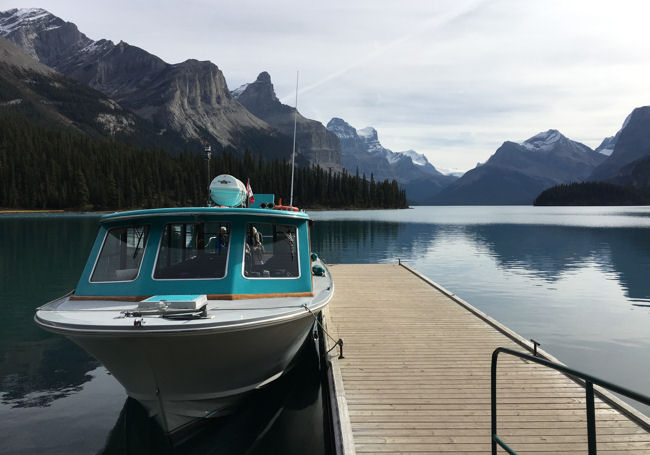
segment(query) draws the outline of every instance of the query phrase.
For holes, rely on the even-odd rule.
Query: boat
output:
[[[319,313],[333,297],[334,285],[326,265],[310,248],[311,219],[304,211],[276,210],[273,195],[255,195],[256,202],[248,204],[249,189],[232,176],[220,175],[211,182],[210,190],[214,204],[204,207],[166,208],[118,212],[102,216],[97,237],[75,290],[38,308],[35,315],[35,322],[44,329],[66,336],[101,362],[124,387],[128,395],[141,403],[167,433],[174,433],[197,419],[226,415],[235,411],[243,397],[280,377],[287,369],[309,335]]]

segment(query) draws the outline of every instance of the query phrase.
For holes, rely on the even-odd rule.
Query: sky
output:
[[[90,39],[111,39],[140,47],[173,64],[192,58],[212,61],[223,71],[230,89],[255,80],[260,71],[269,71],[278,97],[287,104],[295,103],[296,75],[299,71],[298,111],[325,124],[333,117],[340,117],[356,128],[375,127],[382,145],[396,152],[412,149],[424,154],[436,168],[465,171],[487,160],[505,140],[520,142],[542,131],[555,128],[568,137],[594,148],[606,137],[616,133],[629,113],[636,107],[650,104],[650,2],[639,0],[488,0],[399,0],[331,0],[320,2],[289,0],[183,0],[113,0],[109,1],[49,0],[0,0],[0,9],[39,7],[77,25]]]

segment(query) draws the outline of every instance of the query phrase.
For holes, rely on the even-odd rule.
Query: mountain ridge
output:
[[[26,121],[47,125],[57,125],[63,128],[76,130],[92,137],[109,137],[135,145],[152,147],[165,146],[173,153],[179,153],[187,143],[179,136],[172,132],[159,133],[151,123],[134,114],[103,94],[40,63],[12,42],[0,36],[0,113],[8,119],[22,118]]]
[[[617,175],[625,168],[635,161],[642,159],[650,154],[650,106],[642,106],[634,109],[626,118],[621,128],[614,137],[605,143],[605,147],[612,150],[608,158],[592,172],[588,179],[595,181],[613,181],[617,179]]]
[[[178,64],[170,64],[144,50],[121,41],[117,45],[108,40],[93,41],[80,32],[74,24],[66,22],[42,9],[14,10],[0,13],[0,33],[34,54],[43,63],[105,94],[136,114],[150,121],[160,130],[172,129],[188,140],[209,143],[217,149],[233,148],[241,153],[245,150],[261,153],[267,158],[287,158],[291,151],[291,139],[252,114],[231,97],[224,76],[215,64],[190,59]]]
[[[294,130],[294,119],[296,130],[296,145],[297,155],[302,157],[308,164],[318,164],[322,167],[338,172],[342,171],[341,156],[341,145],[337,137],[316,120],[308,119],[297,112],[295,108],[281,103],[277,97],[269,73],[264,71],[259,74],[254,82],[248,83],[232,91],[231,95],[249,111],[285,135],[292,137]]]
[[[358,130],[341,118],[335,117],[328,122],[327,128],[335,134],[341,142],[343,167],[351,173],[358,172],[367,176],[371,175],[376,179],[395,179],[407,191],[407,199],[412,202],[420,204],[454,181],[456,177],[443,175],[421,155],[414,152],[424,164],[420,165],[414,164],[412,157],[407,154],[392,151],[382,146],[375,128],[369,127]]]
[[[585,145],[571,140],[562,135],[559,131],[552,129],[535,135],[521,143],[505,141],[484,164],[469,171],[456,181],[428,201],[435,205],[510,205],[531,204],[541,191],[558,184],[585,180],[599,163],[605,160],[605,156],[594,151]]]

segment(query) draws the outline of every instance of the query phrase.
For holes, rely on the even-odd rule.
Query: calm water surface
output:
[[[533,338],[542,343],[542,347],[573,368],[585,371],[648,395],[650,391],[650,207],[611,207],[547,208],[522,207],[419,207],[401,211],[313,212],[316,222],[313,248],[331,263],[395,262],[399,258],[528,339]]]
[[[188,440],[172,448],[156,424],[136,401],[128,399],[121,385],[93,358],[63,337],[39,329],[33,321],[35,307],[64,294],[75,287],[97,232],[98,216],[70,215],[0,215],[0,308],[3,324],[0,333],[0,454],[165,454],[178,453],[199,454],[242,453],[253,454],[309,452],[323,455],[327,452],[323,426],[320,378],[317,352],[312,343],[304,346],[291,372],[250,397],[233,416],[209,421]]]
[[[571,366],[650,395],[650,208],[419,207],[405,211],[312,212],[316,221],[311,247],[331,263],[395,262],[399,258],[527,338],[535,338],[547,350]],[[76,215],[0,216],[0,309],[4,317],[0,338],[0,453],[171,453],[170,447],[136,401],[128,400],[121,386],[98,362],[64,338],[41,330],[32,322],[35,307],[74,288],[96,234],[98,216]],[[214,422],[180,448],[181,453],[280,453],[325,453],[317,363],[313,348],[307,348],[293,372],[266,392],[251,398],[234,417]]]

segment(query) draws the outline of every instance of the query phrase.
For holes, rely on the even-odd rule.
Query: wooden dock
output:
[[[325,314],[326,328],[333,337],[344,339],[344,359],[338,361],[333,350],[331,356],[336,398],[344,451],[348,455],[355,453],[491,453],[490,375],[491,355],[495,348],[502,346],[524,351],[530,343],[414,271],[399,265],[330,265],[335,284],[335,296]],[[498,364],[498,435],[518,454],[587,453],[587,432],[584,388],[559,372],[510,356],[501,355]],[[643,419],[642,415],[623,403],[624,413],[596,397],[598,454],[650,454],[650,433],[625,413]]]

